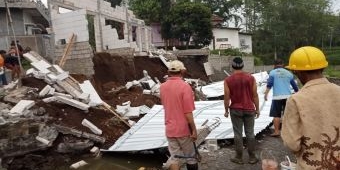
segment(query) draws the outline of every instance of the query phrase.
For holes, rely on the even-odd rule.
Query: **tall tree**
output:
[[[121,4],[123,0],[104,0],[110,2],[112,7],[114,7],[118,5],[122,5]]]
[[[212,13],[217,15],[223,18],[224,20],[224,22],[228,23],[230,26],[232,22],[233,23],[235,27],[239,27],[241,22],[242,22],[242,18],[241,14],[238,14],[243,4],[243,0],[199,0],[195,0],[195,2],[199,2],[205,4],[210,8]]]
[[[182,41],[186,42],[186,47],[188,48],[190,40],[193,40],[196,46],[202,46],[209,45],[211,41],[212,37],[211,13],[210,9],[201,3],[184,2],[175,4],[171,9],[167,21],[173,25],[171,30],[174,38],[178,38]]]
[[[329,30],[328,26],[327,17],[329,14],[329,0],[272,0],[269,2],[266,0],[261,0],[257,7],[259,11],[257,15],[260,17],[251,27],[254,34],[253,38],[254,42],[253,52],[256,54],[267,54],[267,61],[272,61],[273,56],[283,57],[287,57],[292,50],[303,45],[312,45],[316,46],[320,44],[323,34]]]
[[[129,4],[131,9],[139,18],[144,20],[147,25],[151,24],[153,22],[159,22],[162,14],[161,3],[158,1],[160,0],[130,0]]]

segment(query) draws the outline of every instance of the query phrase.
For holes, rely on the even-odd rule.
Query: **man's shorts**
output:
[[[281,99],[279,100],[272,100],[272,102],[270,112],[270,117],[277,117],[281,118],[281,114],[282,116],[285,108],[287,99]]]
[[[169,137],[167,138],[168,142],[168,148],[171,156],[170,160],[172,165],[173,164],[179,164],[179,162],[185,162],[189,164],[193,164],[197,163],[197,160],[195,158],[195,150],[192,139],[189,137],[179,137],[177,138]],[[192,158],[186,158],[188,159],[182,158],[176,158],[174,157],[175,155],[191,157],[194,157]]]

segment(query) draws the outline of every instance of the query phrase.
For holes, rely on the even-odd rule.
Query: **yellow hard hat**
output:
[[[324,54],[320,49],[310,46],[307,46],[296,49],[292,54],[291,53],[289,60],[289,64],[286,68],[290,69],[291,70],[315,70],[324,68],[328,66],[328,63]]]

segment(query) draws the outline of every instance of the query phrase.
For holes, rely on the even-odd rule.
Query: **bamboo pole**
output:
[[[62,69],[66,61],[67,56],[70,51],[70,49],[73,44],[75,38],[75,34],[73,32],[70,38],[69,37],[69,42],[66,47],[62,57],[59,63],[59,65]]]
[[[22,68],[21,60],[18,47],[16,36],[13,25],[13,23],[9,7],[8,8],[8,3],[7,1],[9,0],[5,0],[5,7],[7,12],[7,16],[9,20],[9,24],[11,28],[12,32],[15,45],[17,55],[20,69],[20,72],[23,71],[23,66]],[[18,81],[18,85],[20,88],[21,84],[22,74],[19,74]]]

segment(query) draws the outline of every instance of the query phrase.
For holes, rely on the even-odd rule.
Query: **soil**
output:
[[[133,87],[128,90],[126,88],[122,88],[127,82],[143,78],[143,70],[147,71],[150,77],[154,78],[157,77],[161,82],[165,82],[163,77],[167,74],[167,68],[159,58],[150,58],[147,56],[130,57],[115,55],[111,55],[107,53],[97,53],[93,59],[95,74],[91,77],[87,77],[83,75],[73,74],[71,76],[81,83],[85,80],[90,80],[97,92],[103,100],[114,108],[119,105],[130,100],[132,107],[145,105],[151,108],[156,104],[161,104],[158,97],[151,95],[143,94],[143,89],[140,87]],[[55,102],[49,103],[45,103],[40,99],[36,99],[36,105],[33,107],[41,107],[45,108],[46,112],[52,119],[48,123],[52,123],[76,129],[84,132],[93,133],[87,128],[80,124],[85,117],[103,131],[102,136],[107,139],[103,145],[97,144],[95,145],[105,149],[114,144],[114,143],[120,136],[126,132],[129,128],[112,113],[102,108],[90,108],[87,113],[76,108],[63,104]],[[30,169],[51,169],[51,167],[57,167],[62,164],[70,164],[74,160],[79,160],[80,155],[75,153],[68,154],[67,155],[56,153],[56,146],[65,139],[70,137],[60,134],[52,147],[45,151],[36,152],[19,157],[12,158],[4,160],[6,163],[5,167],[9,170]],[[187,71],[186,78],[199,78],[204,81],[208,80],[204,70],[203,63],[207,58],[203,56],[196,56],[187,58],[183,57],[179,58],[186,65]],[[47,84],[42,80],[37,79],[33,77],[26,77],[22,79],[22,85],[39,89],[39,91],[44,88]],[[143,115],[142,116],[131,120],[138,121]]]

